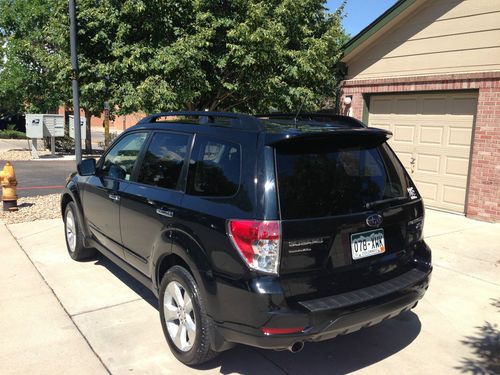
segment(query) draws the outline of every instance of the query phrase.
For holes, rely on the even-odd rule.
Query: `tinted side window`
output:
[[[155,133],[147,150],[139,173],[138,182],[154,186],[171,189],[179,189],[178,182],[187,153],[188,148],[189,136],[185,135],[165,133]]]
[[[213,196],[218,197],[235,195],[238,190],[240,179],[241,154],[239,145],[224,141],[201,137],[197,137],[190,163],[188,174],[187,194],[199,196]]]
[[[131,133],[131,134],[124,136],[106,155],[100,168],[100,172],[103,177],[117,178],[118,179],[129,180],[132,174],[133,169],[141,149],[147,137],[147,133]]]

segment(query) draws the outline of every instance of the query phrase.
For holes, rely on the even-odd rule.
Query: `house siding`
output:
[[[399,77],[411,75],[430,75],[447,73],[500,71],[500,0],[449,0],[429,1],[419,0],[412,11],[405,14],[402,19],[381,31],[374,37],[375,41],[367,41],[343,59],[349,66],[347,79],[373,79],[385,77]]]

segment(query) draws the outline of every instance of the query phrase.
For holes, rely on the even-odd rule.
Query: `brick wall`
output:
[[[141,113],[135,113],[121,116],[117,116],[112,120],[110,122],[110,126],[113,130],[118,131],[124,130],[136,124],[140,120],[146,116],[145,114]],[[99,116],[101,117],[92,117],[91,122],[91,127],[103,127],[104,115]]]
[[[467,216],[482,220],[500,222],[500,72],[480,73],[458,74],[418,77],[406,77],[390,79],[360,80],[343,81],[343,96],[352,96],[352,102],[350,106],[350,113],[354,117],[362,120],[365,95],[377,93],[385,93],[463,90],[473,89],[479,91],[477,114],[474,129],[472,144],[471,169],[468,190],[466,212]],[[342,109],[343,113],[348,113],[349,109],[344,105]]]
[[[141,119],[146,116],[146,114],[140,113],[132,113],[132,114],[120,116],[116,116],[113,120],[110,121],[110,125],[111,131],[120,131],[125,129],[134,125]],[[91,126],[95,128],[103,128],[104,114],[99,117],[93,116],[91,118]],[[65,114],[65,108],[62,106],[58,108],[57,113],[61,114]],[[79,113],[82,119],[85,115],[82,109]]]

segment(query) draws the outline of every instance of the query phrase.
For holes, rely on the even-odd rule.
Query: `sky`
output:
[[[343,25],[347,33],[352,37],[359,33],[362,29],[368,25],[394,4],[397,0],[347,0],[347,3],[345,11],[346,16],[343,21]],[[328,0],[326,6],[329,10],[334,11],[342,2],[342,0]]]

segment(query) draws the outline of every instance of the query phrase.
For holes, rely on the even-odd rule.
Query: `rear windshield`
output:
[[[312,218],[339,215],[366,210],[366,204],[376,201],[407,196],[408,181],[404,170],[392,151],[385,145],[367,148],[359,147],[339,148],[326,145],[301,145],[295,144],[276,148],[276,163],[281,213],[282,219]]]

